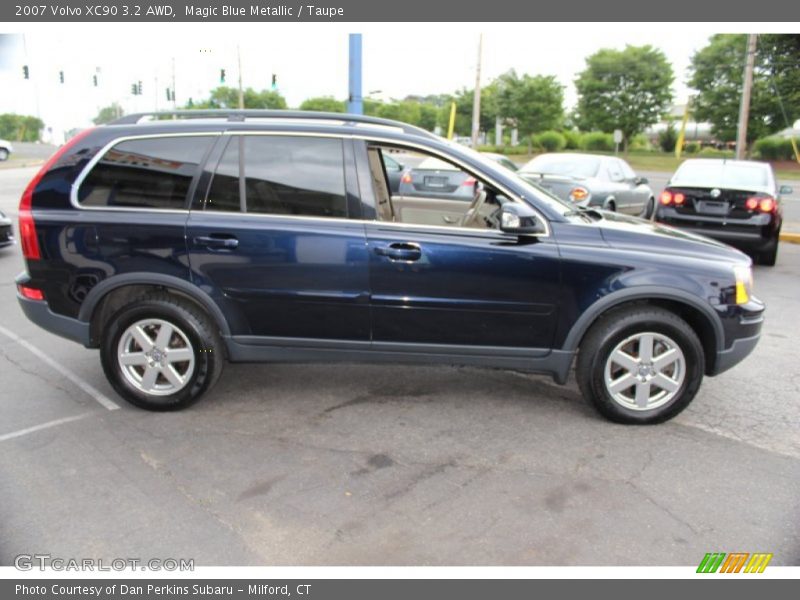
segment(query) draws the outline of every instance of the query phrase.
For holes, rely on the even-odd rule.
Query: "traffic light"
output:
[[[137,93],[138,95],[142,95],[142,81],[138,81],[137,89]]]
[[[63,71],[59,71],[59,79],[62,84],[65,82],[64,71],[62,70]]]
[[[93,83],[94,87],[98,87],[98,79],[97,75],[93,75]]]
[[[226,70],[224,69],[220,69],[220,83],[223,84],[225,83],[226,75]]]
[[[271,86],[273,90],[277,89],[277,75],[273,73],[271,79]]]
[[[170,88],[166,88],[166,97],[167,101],[171,101],[172,100]]]
[[[30,74],[28,65],[23,65],[23,75],[26,80],[30,78]]]
[[[134,83],[132,84],[131,85],[131,91],[132,95],[138,95],[137,83]]]

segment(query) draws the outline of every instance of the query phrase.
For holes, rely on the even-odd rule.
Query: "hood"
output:
[[[634,217],[606,211],[597,211],[603,215],[603,219],[596,222],[604,239],[610,246],[621,249],[649,250],[655,253],[675,254],[702,259],[717,259],[737,263],[750,262],[750,258],[745,254],[725,244],[709,238],[672,227]]]

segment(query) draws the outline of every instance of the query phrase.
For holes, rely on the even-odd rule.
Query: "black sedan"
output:
[[[684,162],[670,179],[660,197],[655,219],[659,222],[711,237],[747,251],[761,264],[772,266],[776,262],[779,236],[782,222],[781,195],[791,193],[791,188],[778,186],[771,165],[762,162],[719,159],[692,159]]]
[[[655,198],[646,178],[638,176],[625,161],[617,157],[572,153],[550,153],[537,156],[519,169],[518,175],[564,200],[572,202],[583,207],[595,207],[644,217],[651,218],[655,208]]]

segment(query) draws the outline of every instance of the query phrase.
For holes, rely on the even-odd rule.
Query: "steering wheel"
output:
[[[480,211],[487,199],[487,193],[482,183],[476,181],[475,186],[475,191],[470,205],[464,216],[459,224],[462,227],[471,227],[477,224],[481,215]]]

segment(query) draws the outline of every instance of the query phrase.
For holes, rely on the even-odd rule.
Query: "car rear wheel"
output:
[[[603,416],[615,422],[633,424],[651,424],[666,421],[681,412],[691,401],[699,389],[703,376],[704,354],[702,344],[693,329],[682,319],[670,311],[656,307],[642,306],[613,311],[599,320],[588,333],[581,347],[576,368],[578,384],[583,394]]]
[[[760,252],[757,256],[757,262],[761,265],[770,266],[774,266],[777,260],[778,246],[778,237],[776,237],[764,251]]]
[[[4,148],[0,148],[0,161],[4,161],[8,159],[9,155],[9,151]]]
[[[603,209],[608,211],[615,212],[616,210],[616,205],[614,200],[612,199],[606,199],[606,200],[603,205]]]
[[[184,408],[194,403],[213,386],[221,374],[223,363],[222,344],[216,329],[205,315],[190,303],[163,293],[146,295],[124,307],[113,316],[105,330],[101,346],[101,361],[107,377],[116,391],[131,404],[149,410],[164,411]]]

